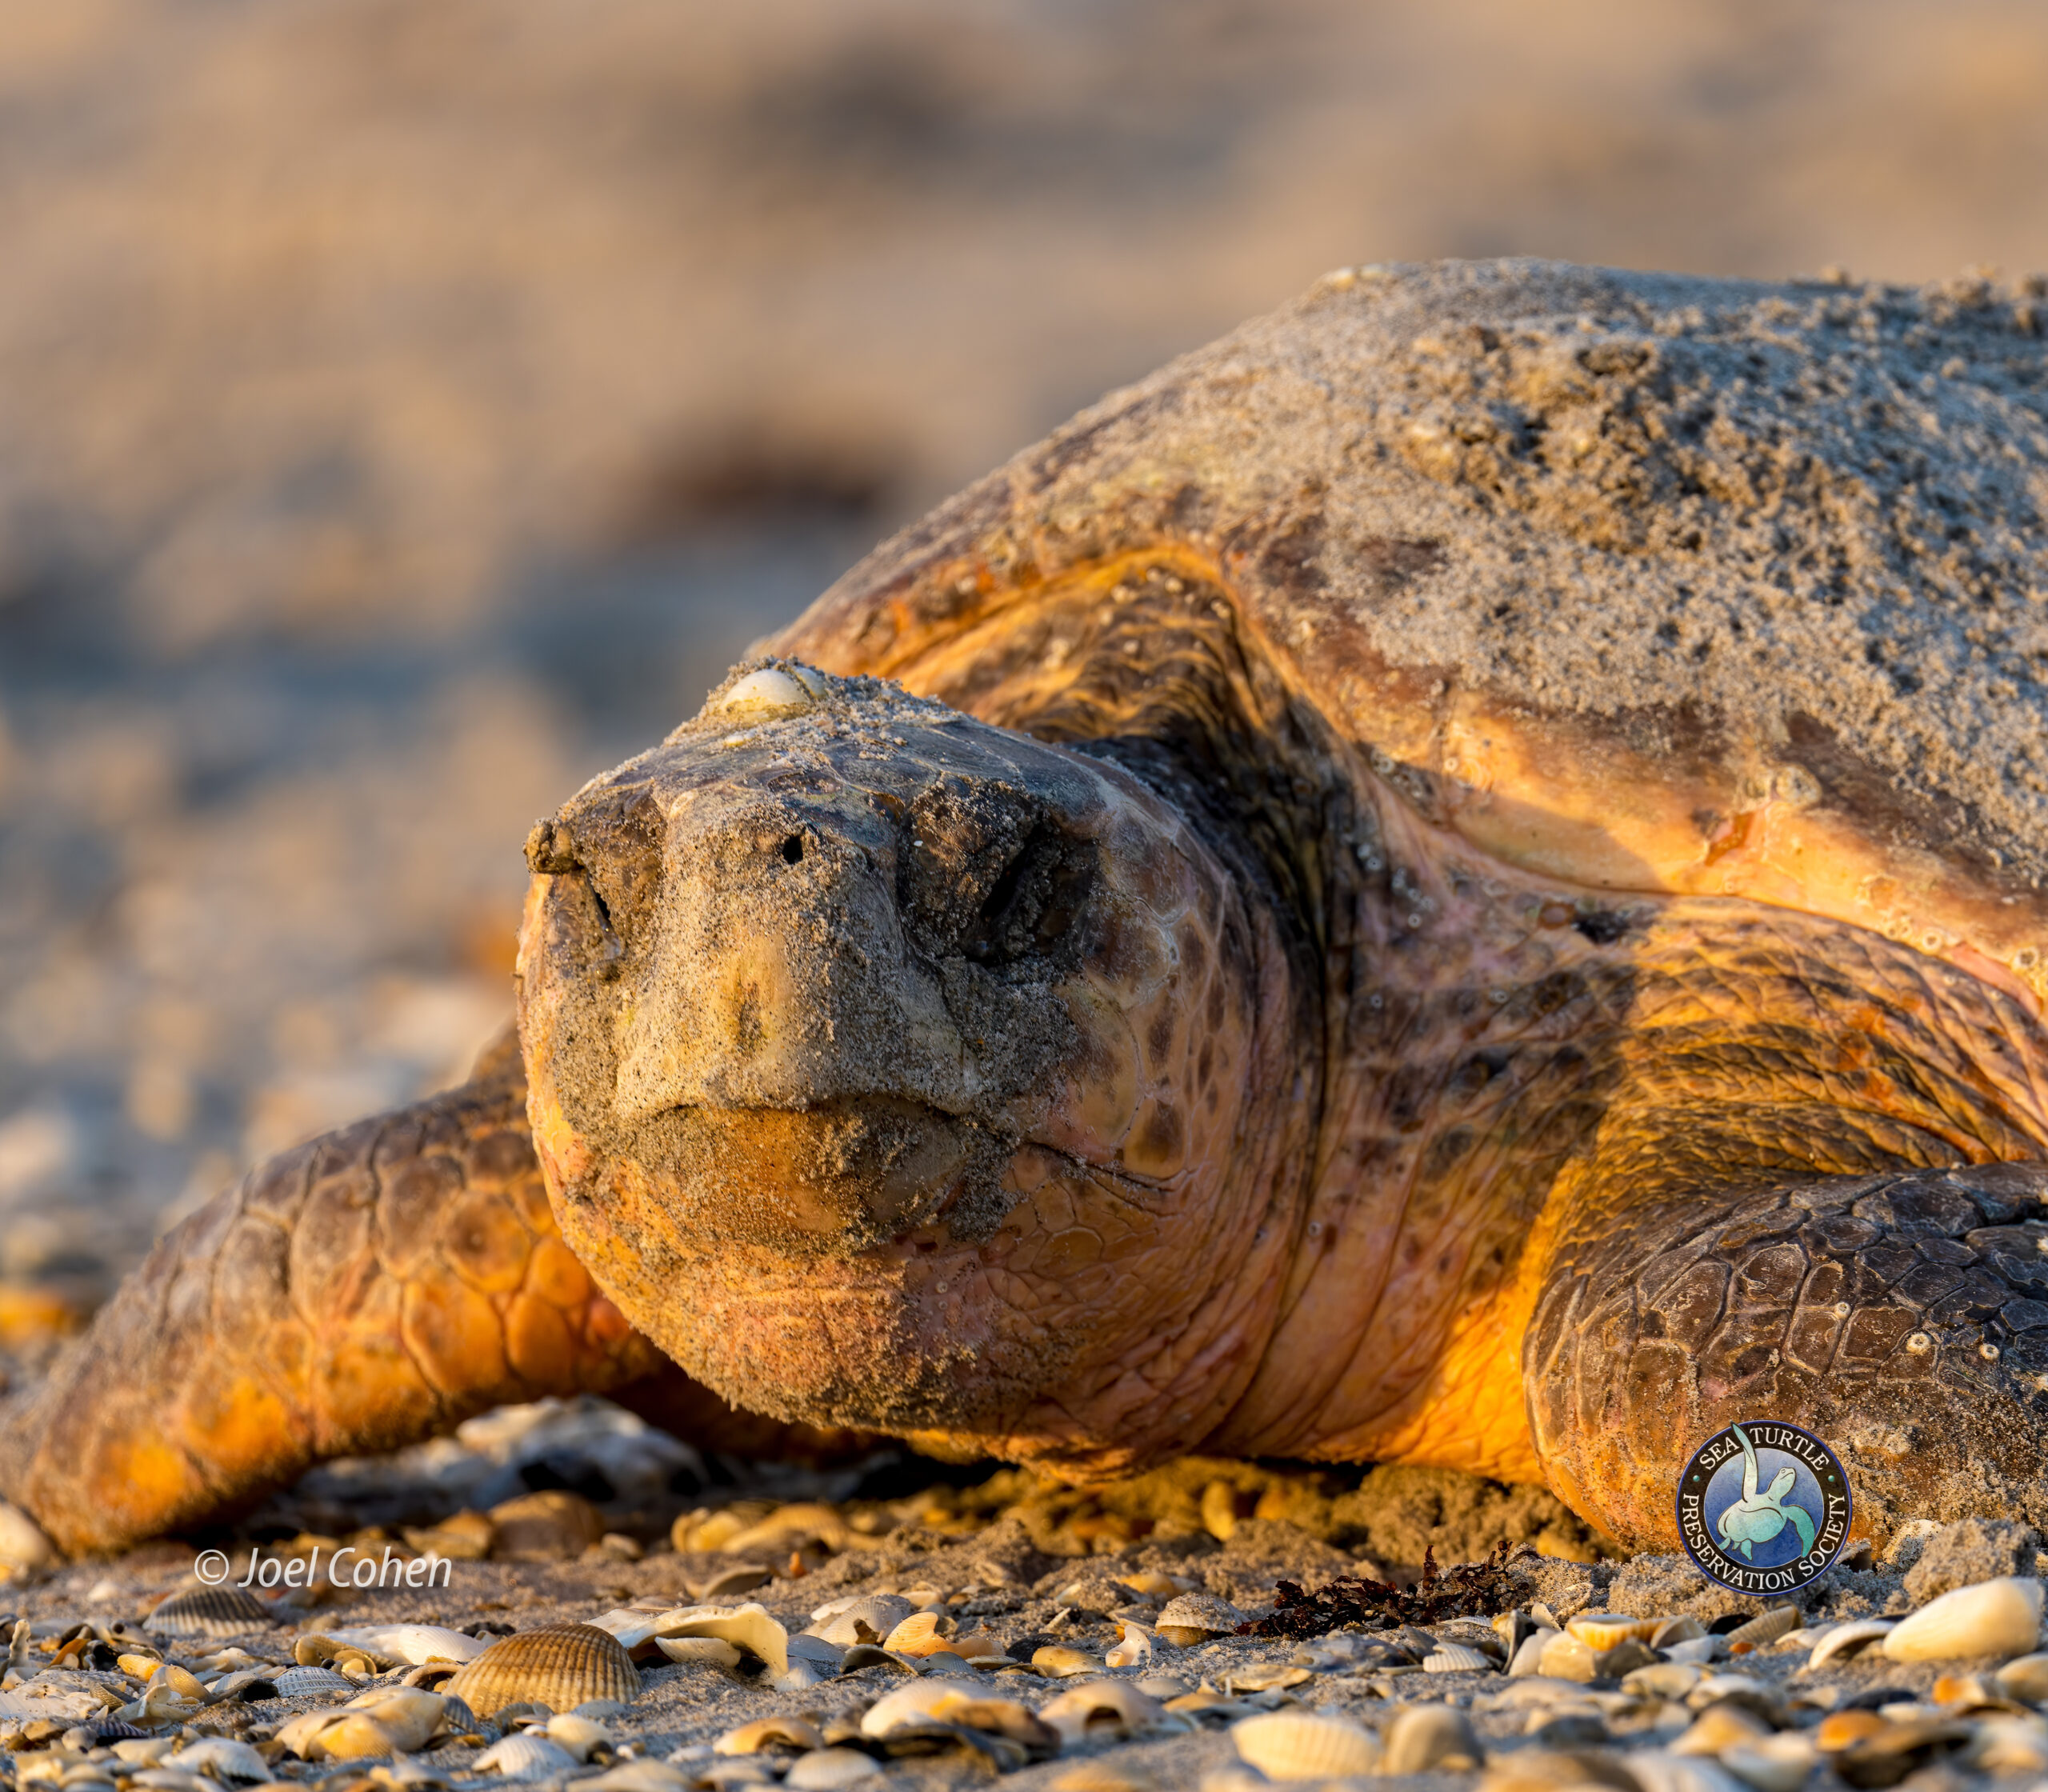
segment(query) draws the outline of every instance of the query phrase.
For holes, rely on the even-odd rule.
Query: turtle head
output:
[[[886,683],[774,661],[742,670],[662,746],[590,784],[528,840],[533,883],[520,950],[520,1006],[536,1140],[565,1238],[627,1316],[692,1373],[741,1406],[781,1417],[947,1436],[961,1449],[1060,1452],[1170,1424],[1097,1390],[1146,1337],[1184,1331],[1205,1274],[1233,1286],[1258,1221],[1213,1199],[1248,1104],[1261,948],[1235,885],[1182,816],[1113,764],[986,725]]]

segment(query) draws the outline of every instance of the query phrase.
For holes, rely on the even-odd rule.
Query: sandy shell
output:
[[[630,1703],[641,1691],[639,1674],[618,1638],[589,1625],[571,1623],[544,1627],[499,1639],[444,1683],[447,1694],[463,1699],[478,1716],[490,1717],[506,1705],[518,1702],[544,1703],[552,1710],[569,1710],[590,1699],[606,1698]]]
[[[1222,1690],[1230,1695],[1282,1690],[1302,1685],[1313,1678],[1311,1670],[1291,1662],[1282,1663],[1265,1662],[1250,1665],[1242,1669],[1230,1670],[1221,1676]]]
[[[571,1754],[541,1735],[524,1733],[507,1736],[477,1756],[470,1765],[478,1772],[494,1772],[508,1779],[523,1780],[545,1778],[568,1770],[577,1764]]]
[[[782,1784],[794,1792],[836,1792],[838,1788],[870,1784],[881,1776],[882,1766],[865,1753],[850,1748],[834,1747],[805,1755],[794,1763]]]
[[[371,1715],[361,1713],[322,1710],[306,1714],[279,1727],[275,1739],[307,1762],[387,1757],[398,1751],[392,1738]]]
[[[1232,1634],[1244,1620],[1242,1614],[1230,1602],[1213,1594],[1199,1592],[1178,1594],[1161,1610],[1157,1626],[1158,1633],[1178,1646],[1193,1646],[1212,1636]]]
[[[1766,1610],[1724,1634],[1723,1640],[1731,1652],[1739,1653],[1763,1646],[1802,1627],[1804,1620],[1798,1608],[1790,1606],[1782,1606]]]
[[[1832,1660],[1850,1658],[1882,1638],[1896,1627],[1894,1621],[1881,1619],[1857,1619],[1835,1625],[1823,1634],[1810,1655],[1807,1665],[1810,1669],[1822,1666]]]
[[[2035,1651],[2038,1645],[2042,1605],[2042,1583],[2030,1576],[1995,1578],[1944,1594],[1898,1623],[1883,1640],[1883,1654],[1894,1661],[2013,1657]]]
[[[354,1690],[354,1682],[326,1667],[296,1666],[275,1672],[268,1677],[282,1698]]]
[[[1048,1702],[1036,1715],[1039,1721],[1057,1732],[1069,1746],[1088,1738],[1130,1738],[1167,1726],[1166,1708],[1127,1681],[1102,1679],[1072,1688]]]
[[[799,1717],[771,1716],[749,1722],[719,1737],[714,1745],[714,1753],[728,1755],[750,1755],[770,1748],[783,1747],[802,1750],[816,1750],[823,1746],[823,1738],[816,1724]]]
[[[1422,1665],[1426,1673],[1444,1673],[1473,1671],[1490,1671],[1494,1665],[1491,1660],[1479,1651],[1461,1644],[1445,1642],[1425,1658]]]
[[[1236,1723],[1230,1732],[1240,1758],[1274,1781],[1311,1781],[1377,1772],[1382,1755],[1379,1743],[1370,1730],[1347,1719],[1292,1709],[1261,1714]]]
[[[1997,1690],[2006,1697],[2035,1704],[2048,1698],[2048,1654],[2029,1654],[2005,1664],[1993,1678]]]
[[[267,1605],[238,1589],[222,1586],[195,1588],[176,1594],[160,1603],[146,1621],[147,1630],[172,1635],[234,1636],[268,1627],[276,1622],[276,1614]]]
[[[1405,1704],[1396,1711],[1385,1733],[1382,1771],[1391,1775],[1436,1770],[1465,1770],[1478,1768],[1484,1758],[1483,1750],[1466,1714],[1443,1703]]]
[[[1566,1632],[1538,1632],[1525,1648],[1530,1648],[1540,1638],[1542,1643],[1537,1670],[1544,1676],[1582,1682],[1589,1682],[1597,1675],[1596,1651],[1580,1637]]]

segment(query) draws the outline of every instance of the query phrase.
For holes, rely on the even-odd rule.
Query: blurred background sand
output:
[[[502,1018],[529,822],[694,709],[729,662],[882,535],[1096,396],[1350,262],[1516,253],[1722,273],[1936,278],[1966,265],[2048,266],[2048,4],[2042,0],[67,0],[0,11],[0,1282],[57,1278],[87,1295],[255,1156],[454,1077]]]

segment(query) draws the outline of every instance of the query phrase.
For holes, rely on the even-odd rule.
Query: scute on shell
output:
[[[463,1699],[480,1717],[490,1717],[506,1705],[521,1702],[543,1702],[552,1710],[569,1710],[590,1699],[611,1699],[630,1704],[641,1692],[640,1678],[622,1642],[610,1633],[586,1624],[572,1623],[542,1627],[499,1639],[444,1683],[447,1694]]]

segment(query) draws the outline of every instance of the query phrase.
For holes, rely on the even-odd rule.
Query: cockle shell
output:
[[[641,1692],[640,1676],[618,1637],[587,1624],[570,1623],[540,1628],[498,1639],[445,1682],[446,1692],[464,1700],[478,1715],[489,1718],[506,1705],[521,1702],[544,1703],[552,1710],[567,1710],[590,1699],[606,1698],[630,1703]]]
[[[1443,1703],[1405,1704],[1396,1711],[1385,1733],[1382,1771],[1388,1774],[1406,1774],[1434,1770],[1464,1770],[1478,1768],[1484,1758],[1483,1750],[1466,1714]]]
[[[1731,1653],[1742,1653],[1758,1648],[1802,1627],[1803,1619],[1798,1608],[1790,1606],[1781,1606],[1766,1611],[1723,1634],[1723,1640]]]
[[[1051,1678],[1068,1678],[1097,1671],[1104,1663],[1080,1650],[1063,1646],[1052,1645],[1041,1647],[1034,1651],[1030,1665],[1041,1674]]]
[[[1244,1618],[1237,1608],[1217,1595],[1202,1591],[1178,1595],[1160,1612],[1156,1627],[1157,1634],[1178,1647],[1194,1647],[1215,1636],[1233,1634]]]
[[[1641,1619],[1619,1614],[1586,1614],[1573,1617],[1566,1625],[1567,1633],[1578,1637],[1596,1653],[1603,1652],[1628,1639],[1648,1642],[1658,1627],[1660,1619]]]
[[[385,1756],[420,1749],[441,1727],[449,1705],[439,1695],[413,1688],[385,1686],[366,1690],[342,1708],[306,1713],[279,1727],[276,1740],[308,1762]]]
[[[1170,1725],[1164,1706],[1126,1681],[1102,1679],[1071,1688],[1047,1703],[1037,1714],[1038,1720],[1058,1733],[1063,1742],[1071,1745],[1090,1737],[1113,1736],[1127,1738]]]
[[[1809,1656],[1807,1666],[1810,1669],[1823,1666],[1832,1660],[1850,1658],[1889,1634],[1895,1626],[1894,1621],[1881,1619],[1855,1619],[1833,1626],[1822,1634]]]
[[[219,1586],[191,1589],[175,1594],[159,1604],[144,1622],[147,1630],[172,1635],[234,1636],[269,1627],[277,1622],[277,1614],[270,1607],[238,1588]]]
[[[281,1698],[291,1698],[355,1690],[354,1682],[326,1667],[297,1666],[274,1672],[268,1676]]]
[[[1490,1671],[1495,1666],[1491,1659],[1479,1651],[1461,1644],[1445,1642],[1425,1658],[1422,1665],[1426,1672],[1441,1673],[1472,1671]]]
[[[208,1774],[218,1780],[270,1781],[274,1776],[260,1754],[246,1742],[226,1737],[205,1738],[165,1757],[163,1765],[183,1772]]]
[[[1538,1632],[1535,1634],[1544,1640],[1536,1671],[1546,1677],[1565,1679],[1583,1683],[1594,1679],[1598,1671],[1594,1649],[1580,1637],[1568,1632]]]
[[[1883,1654],[1898,1662],[2022,1655],[2037,1650],[2039,1640],[2042,1603],[2042,1582],[2030,1577],[2002,1577],[1946,1592],[1898,1623],[1883,1640]]]
[[[1284,1782],[1312,1781],[1377,1772],[1382,1752],[1376,1738],[1365,1727],[1342,1718],[1291,1710],[1264,1714],[1237,1722],[1230,1732],[1240,1758],[1273,1780]]]
[[[1647,1640],[1654,1648],[1663,1650],[1680,1643],[1699,1639],[1708,1634],[1698,1618],[1689,1614],[1659,1621]]]
[[[475,1758],[471,1765],[475,1771],[493,1771],[508,1779],[523,1780],[546,1778],[577,1766],[574,1757],[543,1736],[525,1732],[506,1737]]]

